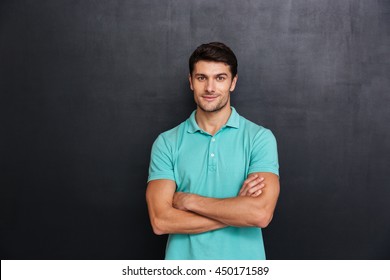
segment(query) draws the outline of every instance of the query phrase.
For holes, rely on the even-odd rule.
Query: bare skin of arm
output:
[[[168,180],[154,180],[149,182],[146,193],[146,197],[150,219],[154,233],[158,235],[171,233],[190,234],[200,233],[226,227],[225,223],[216,220],[199,214],[182,209],[173,208],[173,200],[175,196],[176,185],[174,181]],[[239,194],[241,196],[250,196],[255,197],[261,194],[262,190],[266,186],[263,182],[264,179],[257,176],[250,176],[244,183]]]
[[[261,195],[254,197],[241,194],[248,191],[242,188],[239,196],[231,198],[219,199],[199,196],[199,195],[178,192],[174,194],[173,206],[178,209],[195,213],[218,221],[226,225],[244,227],[258,227],[265,228],[270,222],[272,220],[273,214],[280,191],[279,180],[278,176],[272,173],[263,172],[255,174],[263,178],[267,187],[262,189]]]

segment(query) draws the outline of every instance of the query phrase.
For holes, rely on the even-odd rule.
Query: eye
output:
[[[203,76],[198,76],[197,79],[199,81],[204,81],[205,79],[205,77]]]
[[[223,81],[227,78],[224,76],[217,76],[216,80],[217,78],[217,81]]]

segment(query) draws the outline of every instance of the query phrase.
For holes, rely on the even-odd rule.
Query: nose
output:
[[[208,79],[208,82],[207,80],[205,91],[209,93],[211,93],[215,92],[215,81],[212,79]]]

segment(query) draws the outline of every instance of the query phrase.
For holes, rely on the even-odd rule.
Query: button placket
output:
[[[217,161],[216,160],[216,154],[215,143],[216,141],[215,137],[212,137],[209,144],[209,168],[208,166],[209,171],[214,172],[216,171],[216,165]]]

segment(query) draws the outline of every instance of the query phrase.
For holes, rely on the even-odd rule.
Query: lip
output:
[[[207,101],[212,101],[216,99],[218,97],[214,95],[203,95],[205,96],[201,97]]]

